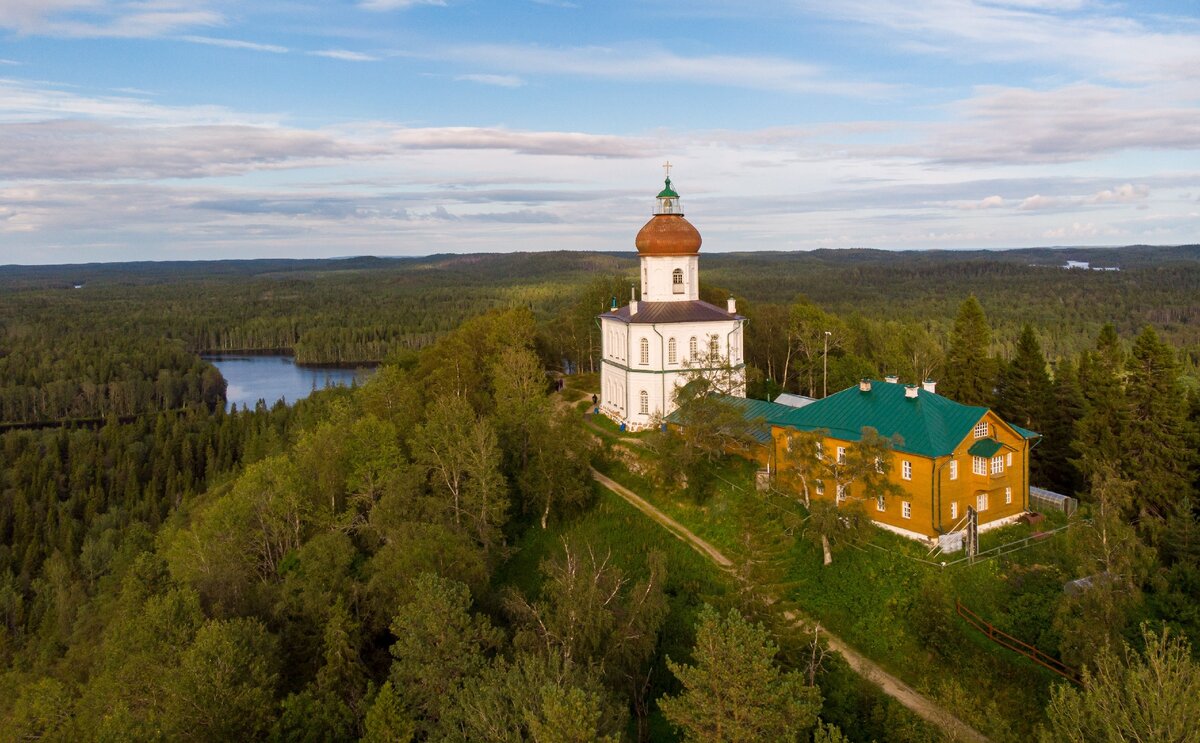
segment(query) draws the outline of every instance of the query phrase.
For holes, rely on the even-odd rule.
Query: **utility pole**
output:
[[[823,398],[827,396],[827,381],[828,365],[827,360],[829,339],[831,335],[831,331],[824,331],[823,371]]]

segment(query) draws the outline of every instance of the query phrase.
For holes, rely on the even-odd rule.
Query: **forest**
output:
[[[582,417],[599,351],[593,316],[628,291],[635,265],[630,255],[562,253],[485,256],[0,268],[0,424],[39,425],[0,431],[0,740],[756,740],[938,740],[939,735],[831,658],[815,663],[815,642],[770,619],[763,593],[797,581],[750,559],[730,577],[707,569],[687,547],[663,539],[591,479],[593,466],[688,509],[713,509],[742,465],[696,431],[646,439],[654,465],[634,462],[611,434],[588,427]],[[1037,708],[995,712],[964,707],[958,712],[997,740],[1122,740],[1130,711],[1102,696],[1116,684],[1191,697],[1162,715],[1200,715],[1195,638],[1200,635],[1200,378],[1200,247],[1060,251],[705,255],[703,297],[715,302],[732,293],[749,320],[746,346],[751,396],[836,391],[867,375],[939,380],[939,394],[985,406],[1047,438],[1034,459],[1034,482],[1080,497],[1086,518],[1057,557],[1006,567],[1005,597],[1044,620],[1034,640],[1096,680],[1077,691],[988,656],[997,695],[1045,694]],[[224,380],[198,354],[218,350],[286,350],[305,363],[379,363],[362,388],[325,391],[295,405],[224,411]],[[806,534],[833,538],[837,568],[811,573],[812,611],[824,611],[819,587],[876,538],[792,500],[774,546],[743,530],[754,554],[780,555],[778,568],[814,557]],[[950,617],[879,615],[918,636],[937,666],[965,675]],[[914,578],[911,597],[881,597],[880,612],[916,599],[953,607],[945,577]],[[729,506],[742,526],[776,521],[750,498]],[[1066,594],[1062,579],[1107,575],[1091,592]],[[1067,258],[1121,267],[1117,272],[1064,271]],[[692,419],[721,424],[701,396]],[[553,394],[546,373],[568,373],[567,391]],[[704,692],[718,677],[729,694]]]

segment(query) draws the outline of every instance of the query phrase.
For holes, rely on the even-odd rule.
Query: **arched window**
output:
[[[643,337],[640,341],[640,353],[639,358],[640,364],[645,365],[649,363],[649,340]]]
[[[719,338],[715,335],[711,335],[709,343],[709,351],[710,357],[714,360],[719,357]]]
[[[649,413],[649,400],[647,391],[643,390],[639,394],[639,410],[641,414],[646,415]]]
[[[684,293],[684,281],[682,269],[676,268],[672,274],[673,293],[677,294]]]
[[[672,337],[668,342],[668,363],[673,364],[677,363],[677,346],[676,339]]]
[[[693,336],[689,341],[689,355],[691,360],[696,360],[698,356],[698,347],[697,338]]]

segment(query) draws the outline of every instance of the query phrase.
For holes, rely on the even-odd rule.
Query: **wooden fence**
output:
[[[1082,684],[1078,672],[1055,658],[1044,653],[1037,648],[996,628],[956,600],[956,612],[969,624],[994,642],[1026,657],[1038,664],[1076,684]]]

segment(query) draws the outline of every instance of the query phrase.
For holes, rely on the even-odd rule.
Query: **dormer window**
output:
[[[673,293],[678,294],[684,293],[684,278],[682,269],[676,268],[672,274],[672,279]]]

